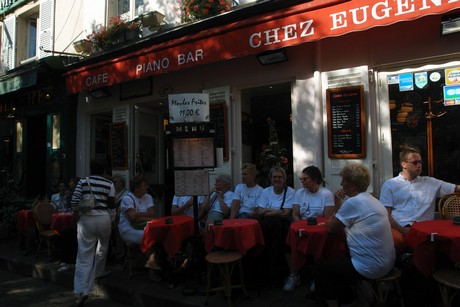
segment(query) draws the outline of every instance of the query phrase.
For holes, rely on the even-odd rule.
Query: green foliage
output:
[[[223,13],[227,11],[232,7],[229,1],[223,0],[179,0],[179,16],[183,22],[190,22],[200,20]]]
[[[31,209],[32,205],[35,200],[29,200],[14,193],[9,192],[5,189],[0,189],[0,224],[6,225],[8,236],[16,232],[16,220],[18,212],[25,209]]]

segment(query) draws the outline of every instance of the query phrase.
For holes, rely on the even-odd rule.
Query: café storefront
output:
[[[89,159],[100,155],[111,160],[113,155],[110,140],[112,123],[121,124],[125,132],[122,154],[112,171],[130,176],[141,170],[150,174],[152,183],[163,185],[172,180],[168,175],[163,130],[168,118],[167,95],[173,93],[208,93],[221,127],[217,151],[217,166],[213,173],[231,173],[235,184],[240,181],[240,165],[245,162],[259,163],[260,154],[269,139],[270,120],[275,121],[279,143],[288,150],[288,169],[293,187],[300,187],[297,174],[305,167],[312,164],[320,166],[325,175],[328,189],[335,190],[339,185],[339,169],[349,161],[360,161],[372,170],[372,192],[378,195],[382,183],[397,171],[397,165],[391,158],[400,150],[395,141],[397,131],[395,114],[408,98],[417,96],[417,112],[428,121],[425,101],[447,101],[439,92],[443,90],[443,78],[419,88],[413,80],[415,86],[401,94],[401,84],[394,79],[404,73],[415,75],[425,72],[428,78],[434,70],[442,76],[445,68],[455,69],[460,66],[460,34],[440,35],[441,18],[446,14],[458,13],[458,1],[313,1],[232,22],[227,15],[226,22],[202,31],[162,41],[156,36],[147,46],[109,58],[105,57],[95,62],[81,62],[65,75],[68,94],[79,94],[77,145],[77,170],[87,170]],[[449,125],[439,126],[433,121],[431,130],[435,136],[446,134],[435,129],[455,131],[456,105],[448,107]],[[258,58],[268,52],[277,59],[271,64],[261,65]],[[438,160],[437,155],[446,155],[433,149],[430,164]],[[344,110],[333,106],[342,103],[354,107]],[[429,88],[434,93],[427,96],[419,92]],[[427,139],[427,145],[437,148],[445,145],[433,144]],[[432,175],[441,176],[435,165]],[[458,138],[455,134],[451,132],[449,138]]]

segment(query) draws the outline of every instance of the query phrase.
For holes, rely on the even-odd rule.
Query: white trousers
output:
[[[81,215],[77,227],[78,252],[76,261],[74,281],[74,292],[78,294],[88,295],[94,288],[94,282],[95,278],[104,274],[105,270],[106,258],[108,250],[111,231],[111,220],[110,215],[106,212],[105,214],[97,215]]]

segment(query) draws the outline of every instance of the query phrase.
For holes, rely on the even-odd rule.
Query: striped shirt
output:
[[[96,201],[96,206],[107,207],[107,201],[109,197],[115,197],[115,188],[112,181],[100,176],[88,176],[91,186],[91,191],[86,179],[87,178],[82,178],[78,183],[72,196],[71,205],[73,208],[77,206],[81,198],[85,199],[89,198],[91,192],[92,192]]]

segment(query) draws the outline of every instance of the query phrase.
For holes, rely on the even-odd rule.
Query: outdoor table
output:
[[[54,213],[52,216],[52,221],[50,225],[50,229],[55,230],[59,233],[66,229],[71,228],[76,226],[78,221],[78,216],[75,214],[70,212],[66,212],[64,213]]]
[[[19,210],[16,221],[16,226],[18,230],[19,236],[19,243],[21,249],[25,249],[27,244],[27,248],[31,248],[32,242],[36,235],[36,228],[35,219],[32,210]]]
[[[436,254],[439,252],[445,254],[451,260],[456,263],[460,263],[460,226],[453,224],[453,220],[431,220],[414,223],[405,236],[405,244],[414,250],[413,262],[419,271],[428,276],[434,271],[437,260]]]
[[[225,250],[235,250],[244,256],[252,248],[255,254],[260,253],[265,245],[263,234],[259,224],[257,220],[241,218],[242,219],[224,219],[221,226],[217,226],[212,223],[208,224],[208,229],[205,235],[204,243],[206,252],[210,253],[216,248],[221,248]]]
[[[179,215],[177,216],[168,216],[160,218],[156,218],[149,221],[144,229],[144,233],[141,248],[142,252],[146,253],[155,243],[162,243],[163,246],[168,256],[174,256],[181,249],[183,241],[192,236],[194,232],[194,219],[187,215]],[[171,218],[171,224],[166,222]]]
[[[289,230],[286,240],[291,249],[291,259],[293,267],[298,271],[305,263],[308,255],[312,255],[317,259],[325,258],[326,259],[341,258],[346,256],[347,247],[344,232],[332,233],[328,233],[325,224],[329,218],[323,217],[318,217],[316,225],[308,225],[306,220],[297,221],[291,224]]]

